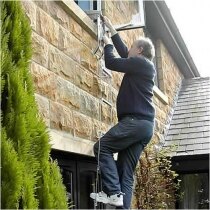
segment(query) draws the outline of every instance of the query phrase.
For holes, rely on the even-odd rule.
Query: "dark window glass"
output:
[[[68,154],[64,152],[52,151],[51,158],[56,159],[60,168],[63,179],[63,182],[66,187],[68,199],[68,202],[71,202],[71,205],[73,205],[73,209],[95,209],[94,205],[94,201],[90,197],[90,193],[95,192],[96,177],[96,173],[97,163],[94,158],[84,156]],[[97,192],[100,192],[102,189],[101,178],[99,173],[99,179],[97,188]],[[96,209],[105,209],[105,205],[98,203]]]
[[[181,182],[181,191],[183,194],[183,198],[179,203],[179,209],[209,209],[209,184],[208,173],[199,173],[197,174],[184,174],[180,176],[182,181]]]
[[[63,176],[63,181],[65,184],[67,192],[68,200],[69,203],[73,202],[74,198],[73,200],[73,172],[69,170],[70,169],[63,167],[65,168],[61,168],[62,178]]]
[[[83,1],[80,0],[78,1],[77,2],[78,5],[81,9],[86,10],[90,10],[91,9],[90,6],[90,1],[86,1],[82,0]]]
[[[75,0],[75,2],[82,10],[87,11],[92,10],[96,10],[98,9],[97,4],[98,4],[97,0],[88,0],[90,1],[82,0]]]

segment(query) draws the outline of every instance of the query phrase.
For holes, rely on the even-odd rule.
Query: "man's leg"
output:
[[[102,179],[102,186],[103,190],[106,194],[111,195],[117,194],[121,192],[121,188],[119,180],[118,172],[117,168],[116,163],[113,157],[113,154],[126,147],[120,137],[123,137],[123,135],[126,137],[127,135],[123,134],[124,133],[125,126],[120,122],[117,124],[108,131],[100,140],[100,153],[99,158],[101,175]],[[99,146],[99,140],[94,146],[94,153],[96,158],[98,158]]]
[[[121,151],[136,143],[140,143],[145,144],[145,140],[152,137],[153,129],[153,123],[145,120],[138,120],[131,117],[127,117],[122,120],[116,125],[107,132],[100,140],[100,154],[99,159],[102,176],[102,183],[104,192],[108,194],[108,195],[112,195],[118,193],[122,191],[123,192],[120,185],[118,172],[116,164],[113,158],[113,154]],[[98,141],[94,146],[94,151],[96,158],[98,157],[99,143]]]
[[[134,172],[140,156],[143,150],[144,146],[140,143],[137,143],[132,145],[126,149],[119,152],[118,155],[117,165],[118,169],[119,178],[121,186],[121,190],[125,193],[124,200],[124,204],[123,208],[125,209],[129,209],[130,207],[132,197],[132,193],[134,177]]]

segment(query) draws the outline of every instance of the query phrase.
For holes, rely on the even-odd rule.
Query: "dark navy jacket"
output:
[[[121,84],[117,99],[117,115],[119,120],[128,115],[132,115],[137,116],[142,119],[154,121],[155,111],[152,100],[153,94],[154,79],[156,72],[155,68],[152,62],[143,56],[133,57],[128,58],[128,50],[118,34],[115,34],[112,39],[114,45],[108,44],[104,47],[105,64],[108,69],[116,71],[125,73]],[[114,46],[118,52],[121,58],[117,58],[113,53]]]

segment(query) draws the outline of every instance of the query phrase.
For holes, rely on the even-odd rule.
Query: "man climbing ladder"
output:
[[[106,133],[100,140],[100,149],[98,141],[94,146],[94,153],[97,159],[99,157],[103,191],[98,193],[91,193],[90,197],[97,200],[97,202],[108,203],[123,209],[129,209],[131,203],[134,171],[141,153],[152,137],[153,133],[155,112],[152,101],[154,81],[156,71],[152,62],[151,61],[154,56],[154,47],[152,43],[149,39],[143,37],[138,40],[134,41],[129,51],[112,25],[111,21],[107,17],[103,17],[105,24],[109,29],[111,33],[113,43],[121,58],[115,57],[113,53],[113,46],[106,34],[103,39],[105,45],[104,49],[105,63],[107,68],[111,70],[125,73],[121,85],[117,99],[117,114],[119,122]],[[113,158],[113,153],[118,153],[118,158],[116,163]]]

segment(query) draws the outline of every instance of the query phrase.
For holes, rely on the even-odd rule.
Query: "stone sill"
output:
[[[53,129],[48,128],[49,133],[50,137],[50,142],[52,150],[53,149],[62,151],[69,152],[82,155],[90,156],[94,157],[93,148],[93,144],[94,146],[95,142],[90,140],[78,138],[79,137],[74,137],[68,133],[66,132],[60,131]],[[114,153],[114,160],[117,160],[118,154],[119,153]]]
[[[166,105],[168,105],[168,97],[156,86],[155,85],[153,89],[155,96],[157,96],[161,101],[162,102]]]
[[[73,136],[66,132],[60,131],[53,129],[48,129],[50,137],[50,144],[52,145],[52,149],[54,149],[63,151],[70,152],[78,154],[90,156],[94,156],[93,151],[93,146],[95,142],[86,139],[82,139],[77,137],[73,137]]]
[[[89,34],[95,38],[97,38],[97,26],[83,10],[72,0],[61,0],[56,2],[69,14],[82,26],[82,28],[86,30]]]

